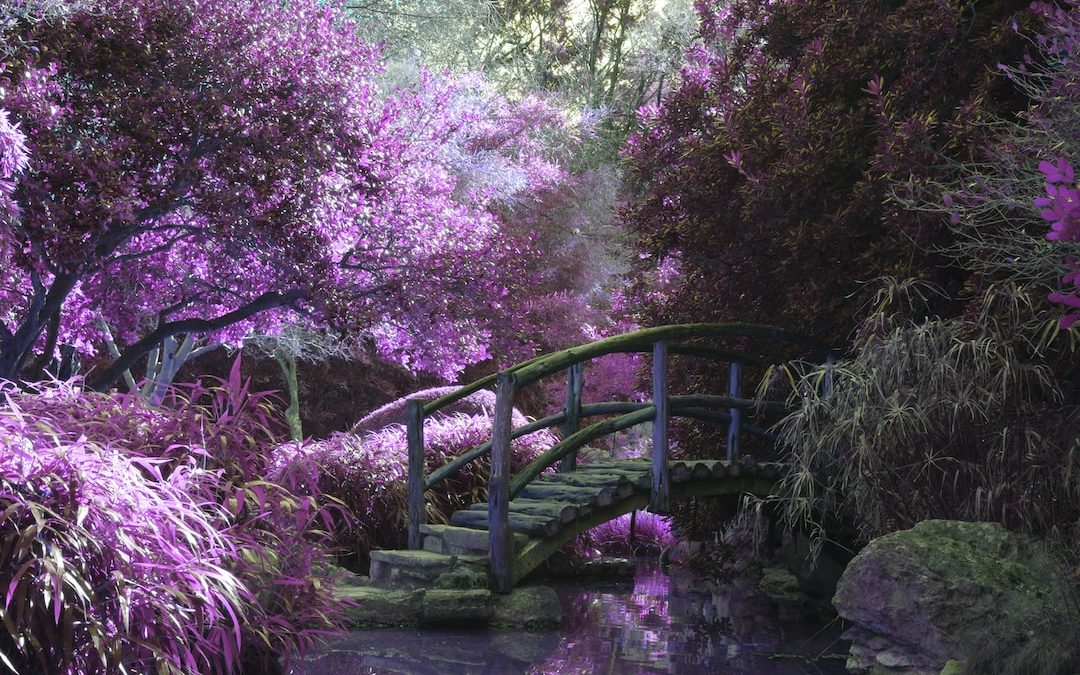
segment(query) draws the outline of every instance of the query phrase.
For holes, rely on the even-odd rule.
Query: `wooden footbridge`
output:
[[[646,506],[655,512],[666,513],[674,502],[696,496],[769,494],[783,467],[739,456],[739,437],[749,434],[773,440],[764,428],[747,423],[744,416],[773,420],[787,412],[786,404],[743,398],[741,389],[742,367],[767,365],[767,360],[750,352],[721,349],[692,342],[701,339],[784,343],[818,362],[832,360],[833,350],[816,340],[774,327],[750,324],[685,324],[648,328],[540,356],[484,378],[428,403],[412,400],[407,401],[409,545],[421,558],[390,551],[373,551],[372,580],[385,583],[411,563],[449,571],[459,560],[488,570],[494,591],[504,593],[572,537],[611,519]],[[424,476],[424,418],[492,383],[497,389],[492,439]],[[651,402],[614,402],[582,404],[583,368],[587,361],[607,354],[652,352],[653,397]],[[452,526],[425,525],[425,491],[474,460],[491,453],[488,501],[452,514]],[[674,415],[727,423],[726,460],[672,461],[669,456],[668,423]],[[672,354],[723,361],[730,365],[726,394],[668,395],[668,365]],[[644,460],[627,460],[577,466],[577,450],[596,439],[646,422],[652,422],[652,457]],[[564,371],[567,379],[566,404],[560,413],[512,429],[511,420],[515,393],[543,378]],[[514,476],[510,476],[510,445],[514,439],[553,426],[561,426],[561,441]],[[602,415],[611,417],[582,428],[582,419]],[[821,386],[832,387],[828,373]]]

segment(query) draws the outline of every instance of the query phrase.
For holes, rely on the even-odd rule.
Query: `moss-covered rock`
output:
[[[849,670],[877,672],[940,672],[950,659],[997,664],[994,672],[1057,672],[1076,638],[1067,602],[1067,585],[1060,564],[1038,542],[994,524],[934,520],[874,540],[850,563],[839,583],[833,602],[841,616],[854,624],[848,635],[853,640]],[[1040,654],[1037,664],[1024,660],[1027,654]],[[1056,649],[1060,659],[1046,657]]]
[[[798,580],[793,573],[784,568],[773,567],[763,569],[758,586],[765,595],[776,602],[791,603],[802,603],[807,601],[806,595],[801,591]]]
[[[547,628],[559,626],[562,616],[562,607],[557,595],[552,588],[544,586],[523,586],[514,589],[509,595],[495,595],[493,621],[500,626]]]
[[[417,623],[422,614],[424,590],[397,590],[360,586],[346,586],[338,589],[338,594],[355,602],[346,609],[349,627],[356,628],[379,625],[400,625]]]
[[[454,623],[458,625],[462,623],[484,625],[492,618],[492,593],[485,589],[460,590],[444,589],[427,589],[423,597],[423,622],[429,624],[443,624]]]

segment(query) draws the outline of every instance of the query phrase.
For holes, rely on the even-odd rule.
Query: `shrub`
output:
[[[621,556],[658,555],[666,549],[674,545],[677,539],[667,518],[661,515],[642,510],[635,513],[633,528],[634,533],[631,541],[631,524],[632,514],[625,514],[595,527],[581,534],[568,545],[568,553],[581,558],[593,558],[603,556]]]
[[[284,444],[275,448],[271,478],[279,481],[297,467],[318,467],[309,477],[318,490],[341,501],[354,518],[353,525],[340,528],[337,535],[341,544],[362,558],[373,548],[402,548],[405,544],[407,505],[406,480],[408,457],[405,426],[392,423],[380,429],[363,433],[336,433],[324,440]],[[490,392],[476,393],[463,407],[474,412],[432,416],[424,420],[425,472],[429,473],[467,450],[490,440],[493,410],[482,402],[494,400]],[[429,522],[446,522],[453,511],[485,499],[490,463],[487,456],[472,463],[427,492],[427,518]],[[554,436],[545,430],[516,440],[512,445],[512,470],[518,470],[556,442]],[[374,412],[359,423],[357,428],[368,428],[375,419],[393,420],[409,395]],[[526,424],[526,418],[515,410],[512,423],[516,427]],[[418,393],[425,396],[442,390],[436,389]]]
[[[134,672],[158,669],[186,673],[226,671],[241,664],[271,673],[279,656],[309,647],[317,637],[340,624],[342,606],[320,573],[328,561],[327,507],[316,493],[295,494],[307,485],[269,482],[263,478],[271,433],[265,395],[250,393],[236,366],[232,378],[214,387],[191,386],[187,397],[171,396],[171,407],[150,408],[136,395],[87,393],[74,384],[55,383],[29,391],[5,390],[7,406],[0,411],[0,422],[12,432],[0,435],[4,477],[5,499],[18,507],[6,512],[0,531],[8,541],[18,541],[27,531],[26,517],[42,516],[49,532],[28,550],[15,549],[24,561],[0,560],[0,584],[20,574],[20,568],[52,570],[60,559],[74,580],[62,598],[35,576],[20,577],[43,597],[8,596],[8,609],[40,623],[33,612],[58,611],[65,621],[76,621],[81,631],[38,650],[32,641],[4,651],[51,672],[98,672],[101,651],[108,652],[109,663],[141,664]],[[136,600],[147,606],[131,624],[115,621],[116,611],[131,612]],[[54,620],[52,633],[63,637],[63,625]],[[25,629],[37,636],[47,634],[36,624]],[[25,492],[36,481],[46,492]],[[89,614],[85,624],[78,623],[80,612]],[[79,592],[85,588],[97,589],[86,597]],[[132,591],[121,585],[130,578]]]
[[[184,462],[164,477],[153,458],[133,457],[123,450],[55,431],[10,400],[0,419],[0,584],[7,591],[3,607],[5,631],[0,647],[15,672],[106,673],[125,668],[133,672],[197,673],[226,671],[239,664],[241,629],[255,598],[232,570],[238,543],[219,530],[227,518],[219,506],[208,505],[191,493],[214,487],[220,476]]]
[[[876,0],[868,2],[739,0],[724,2],[698,1],[701,41],[688,51],[679,86],[659,106],[642,110],[645,128],[626,145],[632,173],[642,182],[640,197],[626,214],[646,266],[657,267],[674,255],[680,262],[676,285],[658,298],[642,294],[647,320],[657,323],[712,320],[769,322],[834,342],[847,338],[855,312],[868,295],[858,280],[882,274],[931,276],[944,287],[959,286],[954,270],[943,269],[925,247],[946,243],[952,235],[941,219],[903,210],[886,199],[893,180],[919,184],[940,175],[938,153],[964,161],[978,156],[991,133],[985,124],[994,114],[1009,115],[1024,105],[1024,95],[991,71],[998,62],[1019,62],[1024,40],[1009,26],[1014,20],[1023,31],[1035,23],[1025,0],[972,3],[923,0],[901,3]],[[716,378],[715,372],[700,372],[701,379]]]

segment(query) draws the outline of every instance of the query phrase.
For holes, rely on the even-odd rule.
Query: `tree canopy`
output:
[[[12,379],[53,359],[58,344],[100,356],[105,321],[120,345],[119,355],[90,379],[104,387],[168,336],[195,332],[232,340],[254,327],[270,332],[292,315],[315,324],[369,330],[385,352],[416,367],[432,367],[447,375],[485,354],[485,328],[475,306],[506,294],[508,259],[521,254],[497,243],[499,202],[559,180],[560,174],[528,140],[556,121],[550,110],[527,102],[514,109],[467,85],[428,76],[412,88],[381,96],[373,77],[381,70],[379,50],[360,39],[339,4],[302,0],[285,4],[229,0],[90,2],[63,5],[3,2],[4,67],[0,74],[0,216],[0,378]]]

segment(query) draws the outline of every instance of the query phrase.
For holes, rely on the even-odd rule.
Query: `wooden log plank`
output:
[[[676,461],[674,462],[669,462],[669,470],[671,482],[684,482],[690,479],[692,475],[692,468],[688,466],[686,462],[682,461]]]
[[[771,463],[765,463],[760,466],[759,475],[763,478],[772,480],[779,478],[781,466],[776,463],[769,462]]]
[[[691,475],[692,479],[697,480],[709,478],[711,475],[710,467],[702,461],[690,461],[685,463],[691,470]]]
[[[643,470],[636,468],[625,469],[618,467],[598,465],[592,465],[592,468],[580,467],[577,473],[588,472],[595,474],[605,473],[611,475],[619,475],[623,476],[638,489],[647,489],[651,484],[651,467]]]
[[[615,486],[630,482],[625,475],[608,472],[590,472],[576,471],[572,473],[546,474],[540,478],[538,482],[572,485],[582,487],[598,487]]]
[[[552,483],[531,483],[524,488],[519,496],[531,499],[544,500],[548,499],[571,502],[579,506],[589,504],[601,507],[609,506],[613,501],[616,490],[614,486],[598,487],[586,487],[556,484]]]
[[[557,535],[562,529],[563,525],[559,520],[541,516],[535,516],[517,513],[507,513],[508,531],[523,533],[532,536],[549,537]],[[457,526],[478,529],[489,529],[488,514],[483,511],[462,510],[454,512],[451,516],[451,522]]]
[[[406,400],[408,465],[407,484],[408,516],[407,542],[409,550],[417,550],[421,548],[422,542],[420,527],[425,523],[424,476],[423,402],[416,400]]]
[[[716,479],[725,477],[729,475],[730,464],[726,461],[716,461],[710,468],[712,478]]]
[[[509,501],[509,510],[510,514],[519,513],[525,515],[542,516],[557,519],[564,523],[572,522],[578,515],[578,509],[576,505],[568,502],[525,499],[517,499]],[[486,511],[489,504],[481,502],[470,505],[468,510],[477,511]]]
[[[632,470],[636,470],[651,471],[652,466],[651,462],[651,458],[640,458],[636,459],[628,459],[607,461],[591,465],[584,465],[579,468],[586,471],[592,467],[602,468],[607,467],[614,467]]]

